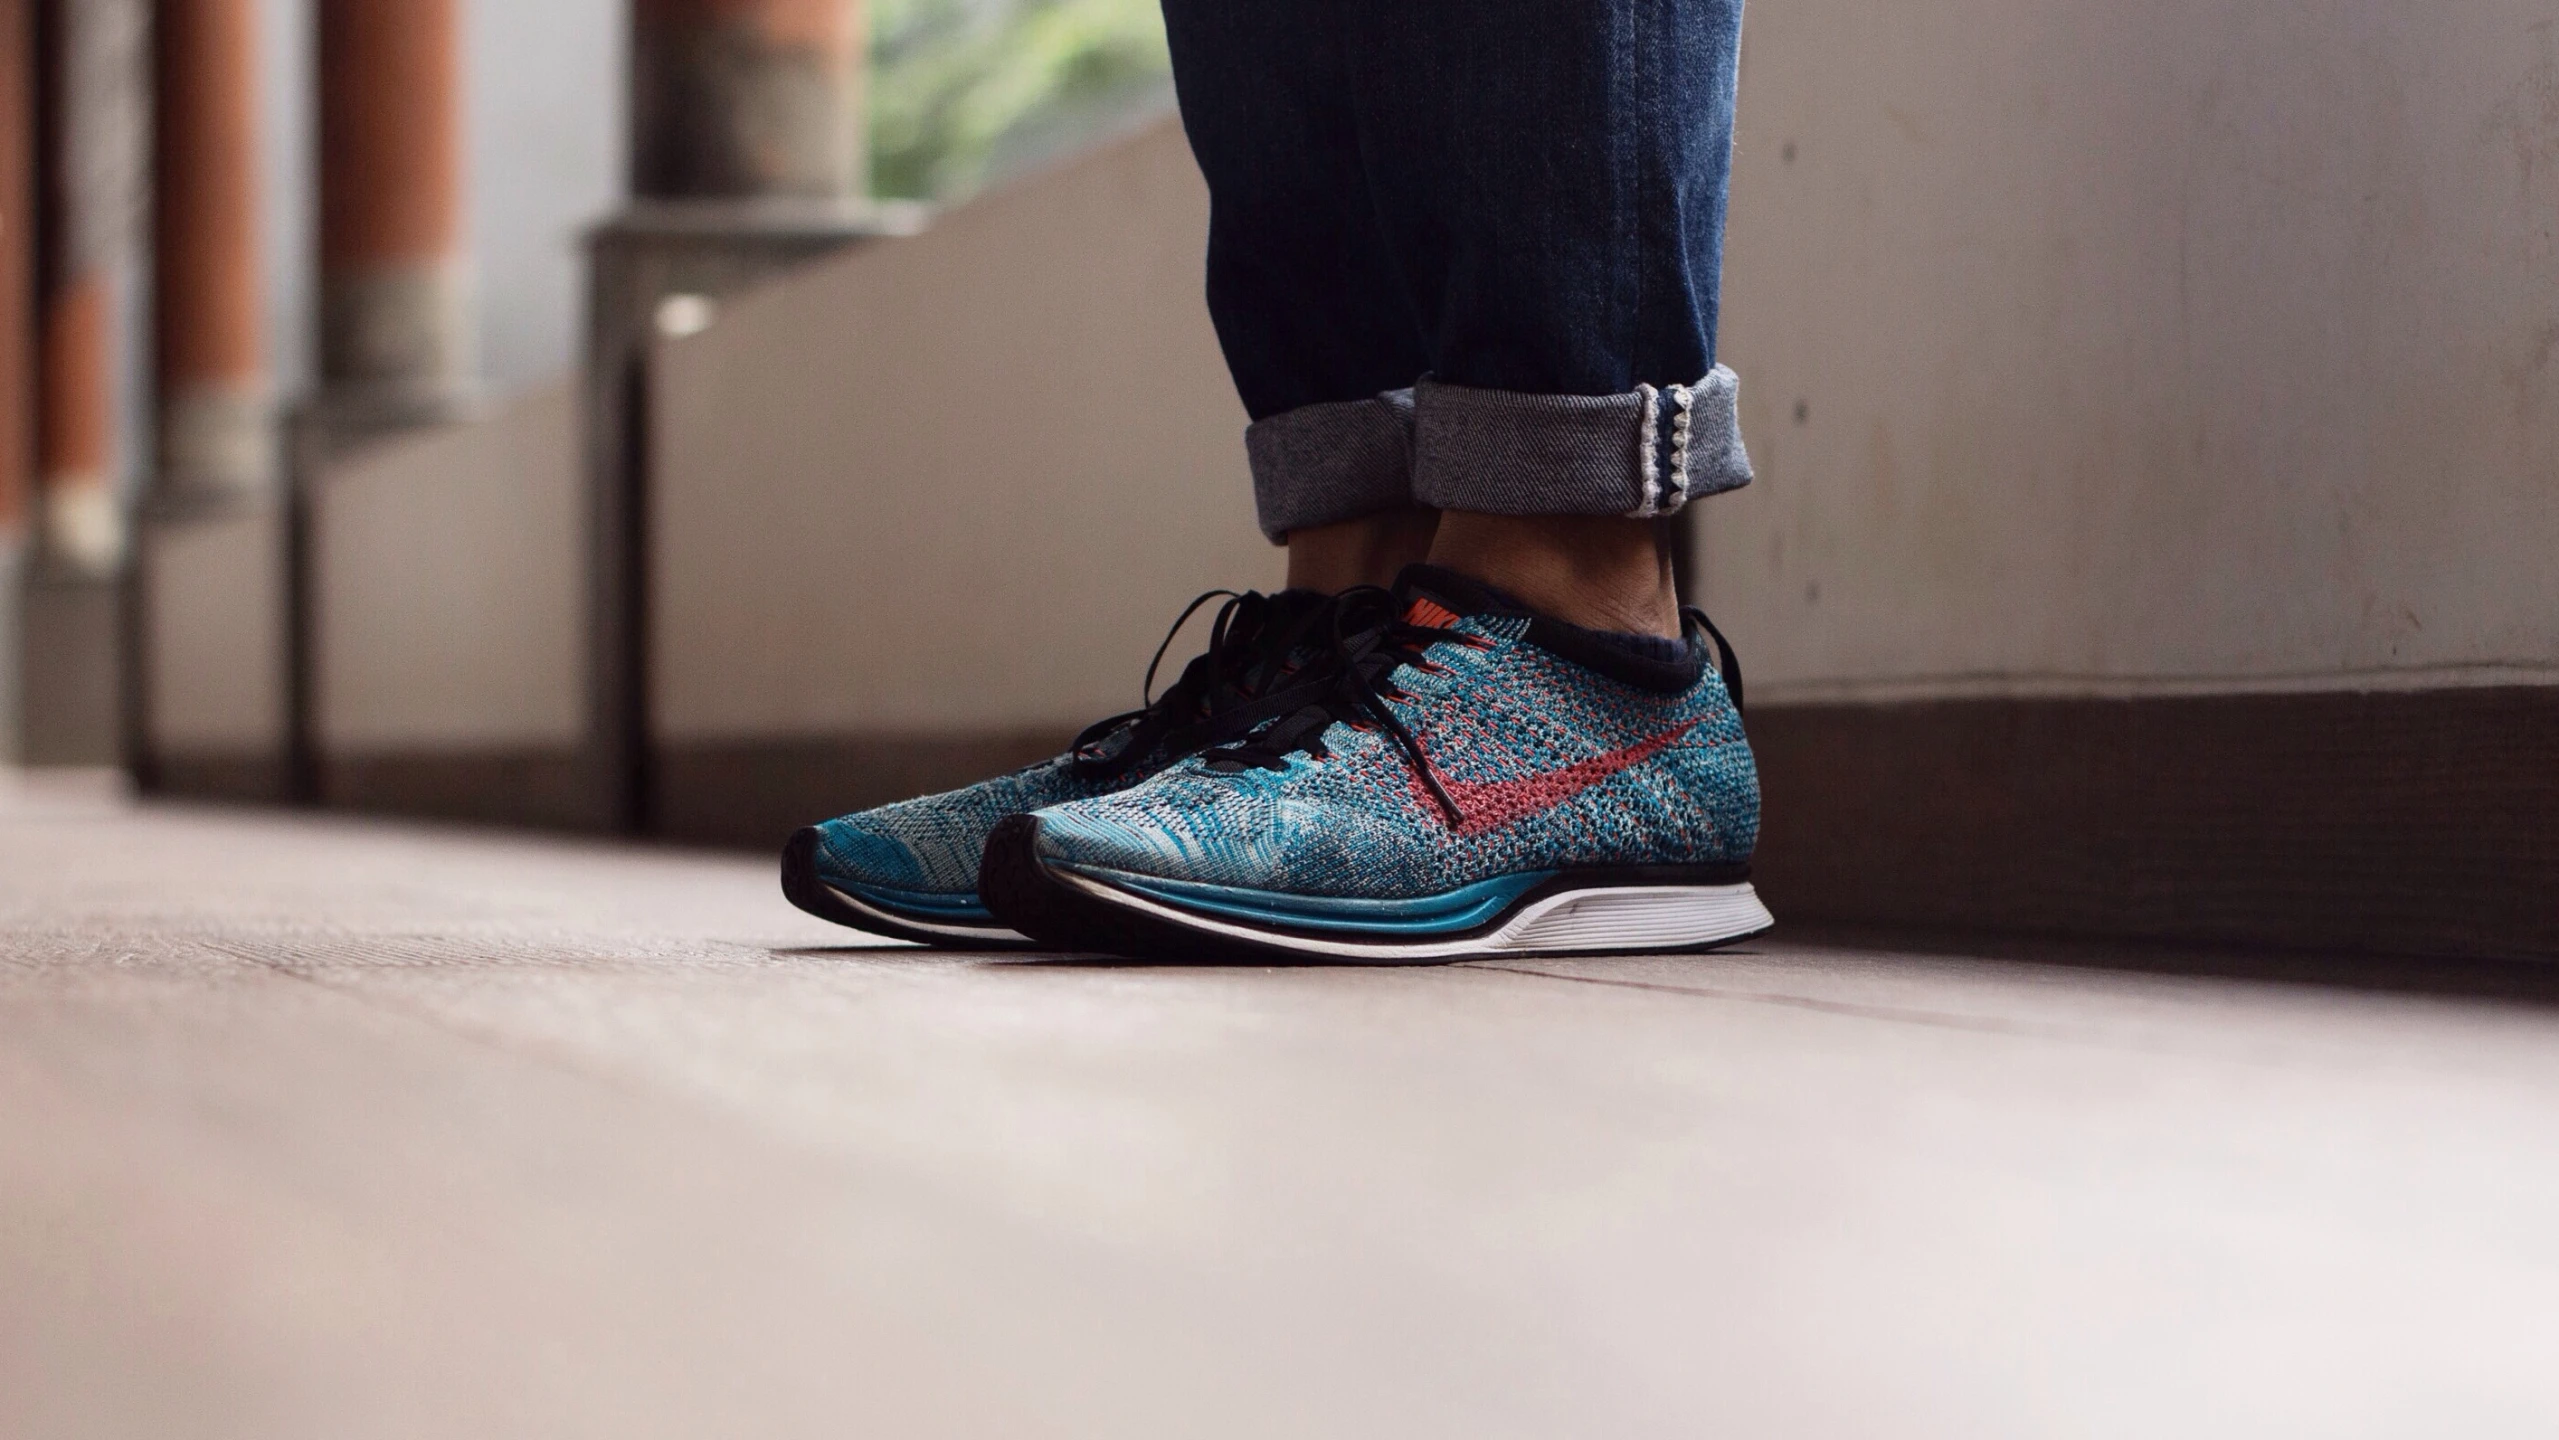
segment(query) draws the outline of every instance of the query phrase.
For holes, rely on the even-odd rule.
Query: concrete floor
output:
[[[1619,958],[1405,971],[1139,969],[871,948],[785,908],[764,862],[348,822],[125,806],[94,790],[19,786],[0,802],[0,1436],[430,1436],[2448,1436],[2559,1435],[2559,1005],[2530,973],[2496,999],[2372,989],[2426,973],[2301,963],[2361,987],[2221,976],[2264,967],[2206,956],[1983,958],[1782,937],[1709,959]]]

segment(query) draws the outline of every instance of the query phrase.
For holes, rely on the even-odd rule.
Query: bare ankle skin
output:
[[[1519,516],[1443,511],[1430,551],[1430,562],[1502,588],[1540,612],[1587,628],[1676,638],[1682,633],[1666,522],[1598,516]]]
[[[1331,525],[1298,529],[1287,534],[1287,586],[1332,594],[1363,585],[1388,586],[1404,566],[1424,560],[1429,553],[1440,512],[1418,509],[1381,513]]]

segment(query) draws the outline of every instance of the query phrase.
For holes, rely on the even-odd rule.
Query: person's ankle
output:
[[[1661,521],[1595,516],[1520,516],[1444,511],[1430,548],[1429,562],[1502,589],[1539,612],[1589,629],[1678,638],[1682,631],[1666,529]]]
[[[1287,586],[1333,594],[1363,585],[1388,586],[1406,565],[1422,561],[1429,554],[1439,516],[1436,510],[1413,509],[1379,513],[1329,525],[1292,530],[1287,536]]]

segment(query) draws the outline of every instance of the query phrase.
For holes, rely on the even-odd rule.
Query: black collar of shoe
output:
[[[1610,635],[1536,612],[1515,596],[1467,576],[1436,566],[1416,563],[1400,573],[1395,588],[1400,596],[1425,598],[1459,616],[1496,615],[1527,619],[1524,640],[1554,655],[1636,689],[1658,694],[1685,694],[1703,674],[1707,654],[1697,632],[1704,616],[1690,611],[1683,618],[1683,654],[1676,660],[1640,653]]]

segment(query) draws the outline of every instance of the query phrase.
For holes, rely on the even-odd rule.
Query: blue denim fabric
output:
[[[1697,411],[1695,479],[1661,508],[1747,480],[1748,469],[1728,420],[1729,371],[1717,387],[1715,339],[1742,0],[1163,0],[1184,124],[1212,194],[1207,301],[1238,389],[1255,423],[1331,405],[1290,427],[1291,445],[1259,445],[1254,456],[1266,530],[1414,503],[1416,469],[1424,503],[1508,511],[1634,512],[1645,504],[1639,442],[1667,464],[1670,415]],[[1427,378],[1416,423],[1430,435],[1434,394],[1468,400],[1460,424],[1518,436],[1579,424],[1604,481],[1522,499],[1515,484],[1475,505],[1473,461],[1408,453],[1402,477],[1383,459],[1311,480],[1276,456],[1307,453],[1335,414],[1365,455],[1376,451],[1369,401]],[[1608,397],[1608,425],[1552,397]]]

